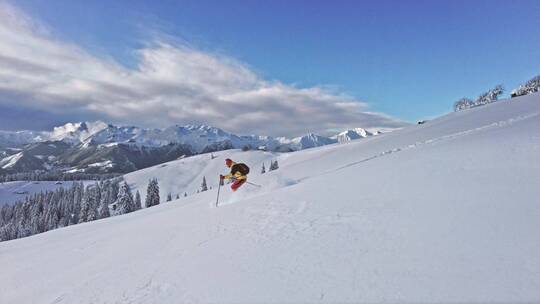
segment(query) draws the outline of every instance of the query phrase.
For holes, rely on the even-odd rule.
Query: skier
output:
[[[226,175],[220,175],[220,182],[223,182],[225,179],[234,181],[231,187],[232,191],[236,191],[239,187],[247,181],[247,175],[249,172],[249,168],[246,164],[233,162],[231,159],[227,158],[225,161],[227,167],[231,169],[230,173]]]

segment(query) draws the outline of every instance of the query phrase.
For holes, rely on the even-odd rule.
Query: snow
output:
[[[0,243],[0,303],[202,303],[394,302],[540,302],[540,207],[538,203],[540,172],[540,93],[447,115],[424,124],[355,141],[279,155],[258,151],[221,151],[213,161],[208,154],[187,158],[128,174],[125,180],[144,195],[148,180],[154,177],[159,180],[163,202],[167,192],[188,192],[188,197],[125,215],[69,227],[22,239]],[[250,181],[264,186],[260,188],[245,185],[234,195],[227,187],[221,189],[221,206],[215,209],[217,175],[226,171],[222,161],[226,156],[251,165]],[[278,158],[280,169],[263,175],[259,174],[261,162]],[[194,194],[202,179],[206,175],[211,191]]]
[[[0,168],[5,169],[9,168],[15,165],[23,156],[23,152],[19,152],[19,153],[6,157],[0,160]]]
[[[72,181],[63,181],[62,184],[56,184],[56,181],[13,181],[11,182],[0,183],[0,205],[12,203],[19,201],[24,200],[26,196],[29,196],[42,191],[52,191],[58,189],[62,187],[66,188],[72,185]],[[90,183],[93,181],[85,181],[84,184]],[[4,303],[1,300],[0,303]]]
[[[99,147],[113,147],[119,145],[119,143],[113,142],[115,143],[110,143],[99,145]]]
[[[195,194],[200,188],[203,178],[206,177],[208,187],[216,189],[219,179],[219,174],[227,174],[229,170],[225,166],[224,162],[226,158],[230,158],[236,161],[244,163],[248,165],[252,176],[258,176],[263,162],[265,162],[265,166],[269,168],[270,160],[276,159],[278,154],[260,151],[253,151],[243,152],[239,150],[229,150],[227,151],[214,152],[210,154],[203,154],[174,161],[130,173],[124,176],[126,181],[134,191],[139,190],[143,203],[146,196],[146,188],[150,178],[158,178],[160,190],[160,197],[164,200],[169,192],[172,194],[174,199],[178,193],[182,197],[185,192],[189,195]],[[215,155],[213,160],[210,155]]]
[[[82,142],[93,135],[107,128],[109,126],[105,123],[100,121],[90,122],[68,123],[62,126],[54,127],[53,132],[49,136],[49,140],[58,141],[62,140],[68,142],[77,143]]]
[[[364,138],[394,131],[401,128],[370,128],[366,129],[362,128],[353,128],[355,129],[350,129],[342,132],[333,137],[331,137],[340,143],[348,142],[352,140],[360,139]]]
[[[114,164],[113,163],[111,160],[105,160],[107,161],[92,163],[93,164],[89,164],[86,166],[90,167],[109,168],[113,167]]]
[[[94,122],[84,122],[68,123],[54,128],[52,132],[20,131],[16,132],[0,131],[0,147],[19,146],[29,143],[49,141],[61,141],[66,144],[77,146],[77,150],[86,149],[94,145],[104,148],[125,144],[129,145],[133,148],[142,147],[161,147],[171,144],[182,144],[188,146],[195,155],[205,151],[222,150],[230,148],[245,148],[287,152],[322,146],[338,142],[335,136],[329,137],[311,134],[293,138],[263,136],[255,135],[236,135],[217,128],[205,125],[191,125],[181,126],[177,125],[162,129],[151,129],[132,126],[117,126],[99,121]],[[365,137],[365,134],[373,135],[380,133],[376,127],[371,133],[361,128],[356,128],[350,132],[357,132],[355,138]],[[50,143],[48,146],[55,148],[55,144]],[[51,163],[46,167],[54,167]],[[347,138],[348,142],[354,138]]]

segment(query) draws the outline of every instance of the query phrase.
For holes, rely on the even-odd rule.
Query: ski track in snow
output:
[[[536,117],[540,115],[540,113],[530,113],[532,114],[522,115],[512,118],[496,122],[479,127],[446,135],[425,140],[404,146],[393,148],[363,159],[353,162],[347,164],[334,169],[323,172],[319,174],[305,177],[299,179],[293,184],[317,177],[323,176],[332,173],[351,167],[376,159],[394,154],[400,152],[418,148],[425,145],[432,145],[444,141],[452,140],[480,132],[509,126],[515,123]]]
[[[298,206],[279,201],[272,201],[269,208],[252,208],[244,210],[243,213],[248,220],[256,224],[256,229],[253,231],[251,226],[249,230],[240,231],[244,234],[252,238],[258,243],[264,242],[274,238],[289,239],[293,237],[293,236],[310,228],[310,224],[305,221],[300,221],[296,218],[298,214],[305,212],[307,203],[304,201],[299,203]]]

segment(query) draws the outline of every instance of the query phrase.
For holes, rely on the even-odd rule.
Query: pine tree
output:
[[[167,195],[166,201],[168,202],[172,201],[172,194],[169,192]]]
[[[106,197],[102,197],[100,204],[99,210],[98,211],[98,215],[100,219],[110,217],[110,213],[108,200]]]
[[[116,200],[117,208],[117,214],[122,214],[129,213],[133,211],[134,211],[135,206],[133,197],[130,189],[127,183],[128,182],[124,182],[120,188],[118,193],[117,202]]]
[[[91,221],[95,220],[99,218],[98,210],[100,201],[100,192],[99,185],[96,183],[95,185],[87,187],[87,195],[86,199],[88,200],[88,213],[86,221]]]
[[[73,183],[71,188],[66,189],[61,188],[53,191],[47,191],[35,194],[26,198],[23,202],[19,202],[12,205],[0,207],[0,241],[27,236],[66,226],[80,222],[88,221],[95,219],[92,213],[93,205],[100,204],[104,199],[100,192],[107,193],[103,190],[105,184],[99,184],[96,186],[89,186],[85,193],[82,183]],[[75,200],[81,198],[81,205],[76,206]]]
[[[58,224],[59,222],[57,206],[57,205],[53,203],[51,204],[50,204],[47,211],[45,215],[46,230],[52,230],[58,228]],[[33,233],[31,233],[27,235],[31,235]]]
[[[83,223],[88,221],[89,216],[92,202],[92,198],[90,197],[92,194],[92,190],[91,192],[89,188],[87,188],[83,196],[79,213],[78,219],[78,223]]]
[[[179,193],[178,195],[177,193],[176,199],[179,199],[180,197]]]
[[[262,165],[261,174],[267,173],[266,172],[266,171],[264,163],[264,161]]]
[[[273,171],[278,169],[279,167],[278,162],[276,159],[275,161],[271,161],[271,165],[270,166],[269,171]]]
[[[85,201],[81,204],[81,208],[79,212],[78,219],[78,224],[86,222],[86,220],[88,216],[89,206],[87,202]]]
[[[110,217],[110,213],[109,206],[112,203],[110,195],[111,195],[111,186],[109,181],[102,183],[100,189],[101,189],[101,193],[100,202],[98,213],[100,219]]]
[[[201,186],[201,192],[207,191],[208,189],[205,177],[203,175],[203,180]]]
[[[33,201],[32,207],[30,211],[31,221],[31,228],[32,234],[35,234],[40,233],[45,231],[45,228],[42,221],[43,207],[43,202],[40,200],[33,199],[34,203]]]
[[[185,192],[184,195],[184,197],[187,197],[187,192]]]
[[[79,183],[74,183],[73,200],[73,204],[72,213],[70,221],[70,224],[76,224],[80,222],[85,222],[80,220],[79,216],[82,208],[82,203],[84,195],[84,186],[82,182],[77,182]]]
[[[135,200],[135,210],[138,210],[142,208],[142,203],[140,194],[138,190],[136,191]]]
[[[157,179],[152,179],[151,181],[150,179],[147,189],[147,194],[145,202],[146,207],[151,207],[159,204],[160,202],[159,187]]]
[[[116,197],[117,198],[120,186],[120,180],[118,179],[116,179],[111,182],[111,195],[112,201],[116,201]]]

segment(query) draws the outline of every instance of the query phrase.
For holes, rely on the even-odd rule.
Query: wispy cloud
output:
[[[189,45],[174,43],[157,38],[144,48],[137,50],[138,65],[134,68],[128,68],[111,59],[95,56],[78,45],[57,39],[47,27],[32,19],[11,5],[0,2],[0,104],[12,103],[30,109],[61,114],[78,113],[87,113],[89,117],[101,117],[105,120],[121,123],[158,127],[179,123],[205,123],[240,133],[256,133],[272,135],[296,135],[307,132],[324,132],[331,129],[341,129],[351,127],[401,127],[401,122],[380,113],[367,112],[367,104],[345,95],[320,87],[299,88],[276,81],[264,80],[246,65],[229,57],[200,50]]]

